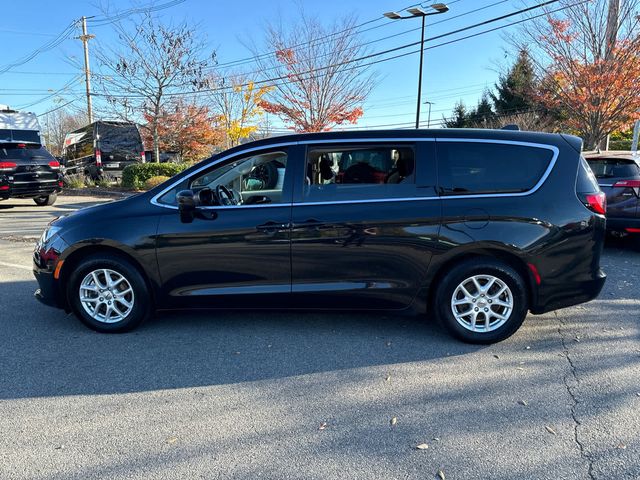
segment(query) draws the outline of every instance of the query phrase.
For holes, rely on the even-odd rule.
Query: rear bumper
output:
[[[59,179],[54,181],[17,183],[8,181],[1,185],[9,188],[7,189],[0,190],[0,198],[4,199],[13,198],[32,198],[50,195],[54,193],[58,193],[62,191],[62,189],[59,185]]]
[[[550,288],[540,288],[537,297],[537,303],[531,307],[531,312],[535,314],[540,314],[554,310],[571,306],[587,302],[598,297],[606,281],[606,275],[600,268],[594,278],[585,281],[569,283],[565,284],[561,287],[557,285]]]

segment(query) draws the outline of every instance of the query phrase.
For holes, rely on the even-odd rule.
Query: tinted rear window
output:
[[[27,160],[43,158],[44,159],[53,159],[52,155],[43,147],[39,145],[28,144],[23,147],[17,147],[16,145],[6,144],[4,145],[0,144],[0,161],[7,160]]]
[[[587,160],[591,169],[598,179],[607,178],[637,177],[640,176],[640,167],[632,159],[616,158],[595,158]]]
[[[516,193],[530,190],[539,182],[547,169],[553,157],[553,152],[549,149],[509,144],[470,142],[438,142],[438,172],[440,185],[445,195],[496,193]]]
[[[124,125],[98,124],[98,130],[100,149],[104,152],[116,152],[120,151],[130,153],[140,154],[144,150],[138,129],[135,125]]]
[[[39,134],[37,131],[29,130],[20,130],[0,129],[0,141],[11,142],[11,141],[20,142],[24,142],[39,143],[41,142]]]

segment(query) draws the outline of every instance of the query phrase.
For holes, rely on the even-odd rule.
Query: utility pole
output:
[[[86,16],[81,17],[82,27],[82,35],[78,38],[83,42],[85,73],[85,80],[87,103],[87,111],[89,123],[93,123],[90,77],[89,55],[88,44],[88,40],[95,38],[95,35],[90,35],[87,33]]]

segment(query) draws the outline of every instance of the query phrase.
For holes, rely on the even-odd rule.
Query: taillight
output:
[[[141,162],[144,163],[146,162],[146,156],[144,150],[143,153],[142,151],[140,155],[141,157]]]
[[[623,180],[616,182],[613,186],[613,187],[626,188],[640,188],[640,180]]]
[[[606,214],[606,195],[602,192],[595,193],[585,194],[583,203],[584,203],[586,207],[596,213],[604,215]]]
[[[60,188],[63,188],[64,184],[61,180],[60,182],[59,180],[58,185]]]
[[[95,153],[96,162],[97,166],[101,166],[102,165],[101,152],[100,150],[96,150]]]
[[[5,191],[9,190],[10,187],[7,185],[3,185],[5,186],[0,186],[0,191]]]
[[[10,171],[16,168],[17,166],[17,164],[13,162],[0,162],[0,172],[5,172]]]
[[[16,145],[17,148],[21,148],[22,149],[26,148],[26,144],[22,143],[20,143]]]
[[[57,161],[51,161],[47,164],[53,169],[59,169],[60,167],[60,163]]]

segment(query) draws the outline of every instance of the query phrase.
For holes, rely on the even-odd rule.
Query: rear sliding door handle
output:
[[[318,231],[326,229],[331,227],[323,222],[317,219],[311,218],[299,223],[293,223],[292,228],[296,230],[314,230]]]

